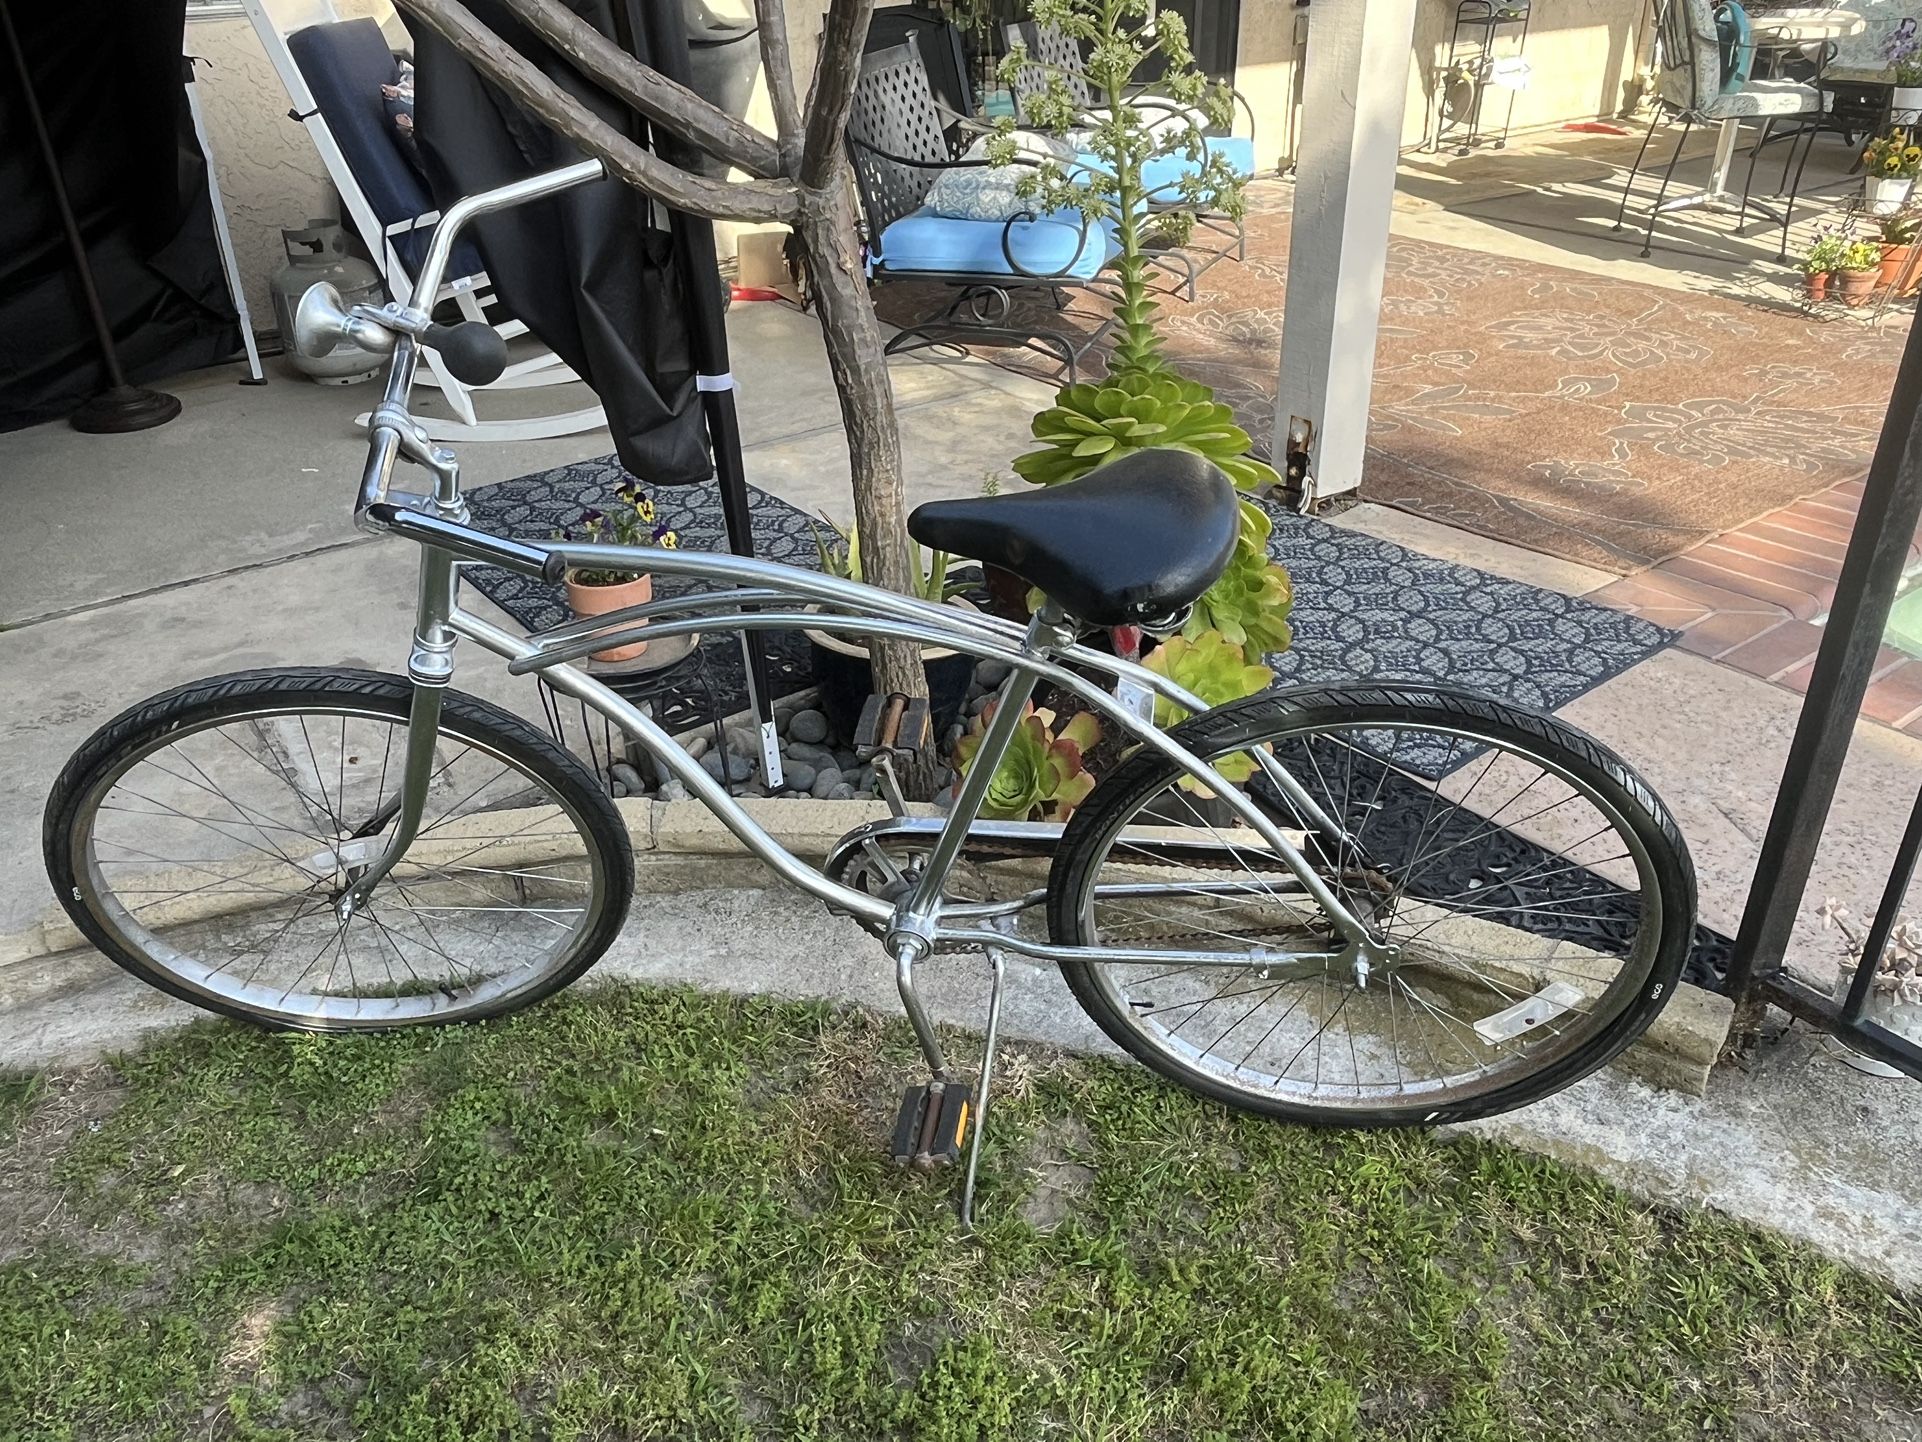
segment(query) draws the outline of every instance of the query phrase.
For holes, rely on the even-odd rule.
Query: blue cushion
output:
[[[1142,169],[1142,180],[1152,203],[1161,204],[1179,200],[1179,184],[1186,177],[1198,173],[1200,166],[1181,150],[1152,159]],[[1239,176],[1252,177],[1255,171],[1254,142],[1249,138],[1234,136],[1204,136],[1204,144],[1209,157],[1222,156]],[[1094,170],[1108,172],[1108,167],[1094,154],[1084,153],[1077,157],[1080,163]]]
[[[941,216],[926,207],[896,220],[882,233],[876,262],[887,273],[930,271],[1005,275],[1016,274],[1003,251],[1003,232],[1018,263],[1030,273],[1071,276],[1083,280],[1092,278],[1118,251],[1108,224],[1089,225],[1084,232],[1078,215],[1070,210],[1038,221],[1019,221],[1005,227],[1002,222],[967,220]]]
[[[406,221],[437,208],[421,175],[403,154],[385,105],[381,87],[395,83],[399,65],[376,21],[365,17],[310,26],[287,36],[287,46],[354,178],[383,227]],[[394,238],[394,246],[411,274],[419,268],[431,236],[431,227]],[[474,274],[483,269],[479,255],[465,242],[460,242],[451,258],[446,280]]]
[[[1740,92],[1750,79],[1755,52],[1752,30],[1749,18],[1743,6],[1734,0],[1723,0],[1715,8],[1714,12],[1720,61],[1721,82],[1718,93],[1725,96]]]

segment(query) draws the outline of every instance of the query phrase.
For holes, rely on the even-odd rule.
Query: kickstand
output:
[[[989,1119],[990,1096],[1006,970],[1006,955],[999,947],[987,947],[987,956],[993,971],[991,995],[987,1020],[972,1136],[969,1140],[967,1161],[959,1209],[960,1222],[964,1235],[973,1233],[973,1208],[977,1170],[982,1142]]]

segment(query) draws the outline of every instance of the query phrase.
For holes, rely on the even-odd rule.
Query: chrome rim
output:
[[[167,733],[120,764],[88,791],[73,836],[74,873],[87,887],[82,900],[119,945],[170,976],[186,994],[284,1025],[363,1029],[449,1019],[491,1007],[533,986],[572,956],[602,910],[608,878],[586,821],[562,795],[518,759],[443,722],[433,781],[416,843],[360,910],[343,923],[331,904],[385,845],[401,780],[407,721],[375,709],[264,706]]]
[[[1345,947],[1295,879],[1254,836],[1193,791],[1172,783],[1120,814],[1099,842],[1101,858],[1078,900],[1085,944],[1222,949],[1243,956],[1258,945],[1293,954],[1331,948],[1341,955],[1332,963],[1222,966],[1096,963],[1090,970],[1114,1011],[1153,1049],[1223,1090],[1320,1109],[1437,1111],[1500,1088],[1582,1052],[1636,997],[1658,954],[1664,927],[1661,895],[1646,845],[1613,802],[1536,748],[1446,725],[1358,721],[1276,728],[1263,742],[1345,832],[1342,843],[1308,842],[1317,870],[1371,931],[1367,948]],[[1208,836],[1217,854],[1209,866],[1171,866],[1138,841],[1144,827]],[[1300,824],[1260,778],[1250,787],[1285,824]],[[1444,773],[1437,783],[1413,767],[1417,758]]]

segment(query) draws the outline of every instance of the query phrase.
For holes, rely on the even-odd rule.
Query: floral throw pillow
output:
[[[1033,209],[1034,203],[1018,194],[1017,186],[1023,178],[1033,173],[1033,165],[1019,163],[1006,166],[966,166],[941,172],[925,199],[926,206],[938,215],[958,219],[1001,222]],[[1038,161],[1050,159],[1069,164],[1076,155],[1071,146],[1059,139],[1036,132],[1013,131],[1018,155]],[[973,143],[962,157],[967,160],[986,160],[990,139],[984,136]]]

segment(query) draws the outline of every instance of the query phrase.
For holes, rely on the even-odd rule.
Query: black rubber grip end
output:
[[[448,372],[467,386],[483,386],[498,380],[508,365],[507,343],[494,328],[481,321],[465,321],[452,326],[430,325],[421,333],[422,342],[437,351]]]
[[[550,553],[542,567],[541,577],[550,584],[559,584],[563,582],[568,566],[564,557],[557,553]]]

